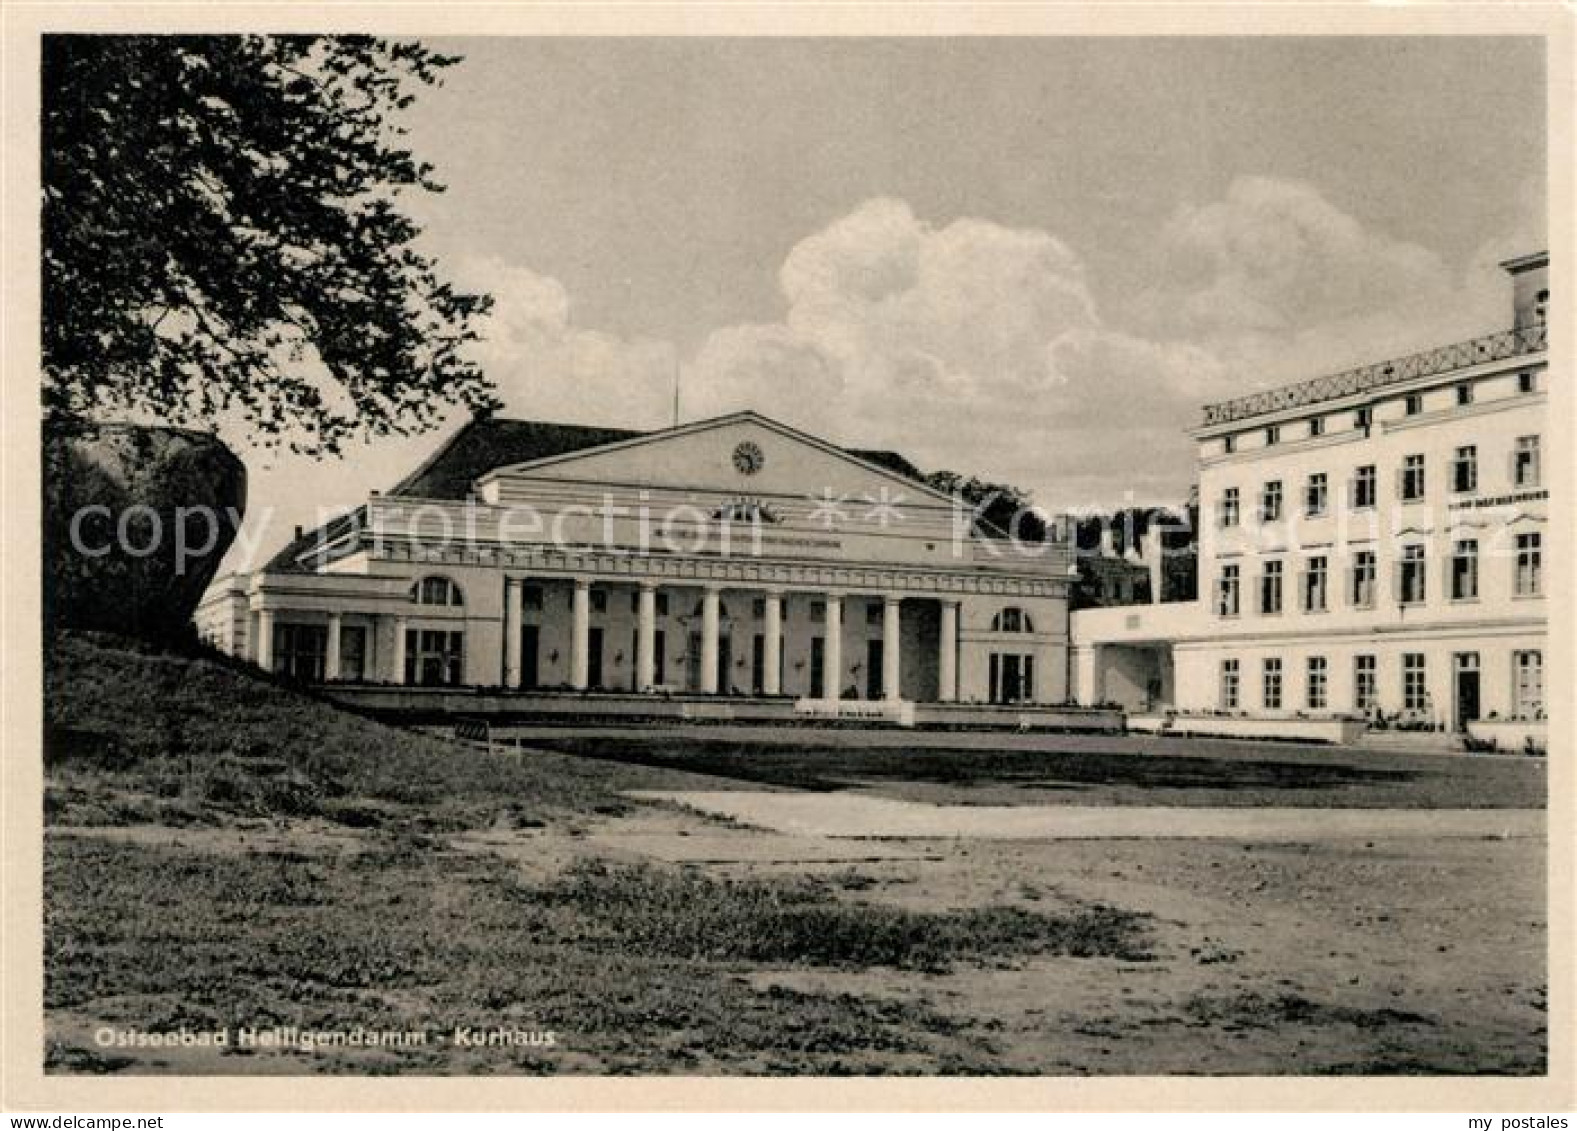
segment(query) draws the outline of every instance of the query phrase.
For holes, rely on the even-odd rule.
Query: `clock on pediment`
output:
[[[734,449],[732,455],[732,462],[737,471],[745,475],[754,475],[764,466],[765,458],[761,447],[753,441],[746,440],[739,443]]]

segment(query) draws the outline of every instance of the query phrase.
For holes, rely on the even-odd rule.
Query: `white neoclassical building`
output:
[[[1560,439],[1548,419],[1548,257],[1540,252],[1503,263],[1511,281],[1513,326],[1481,337],[1208,406],[1198,428],[1198,601],[1085,610],[1073,614],[1075,683],[1080,701],[1113,700],[1131,710],[1240,716],[1272,724],[1336,715],[1388,716],[1455,731],[1490,722],[1537,721],[1545,716],[1550,442]]]
[[[1055,704],[1067,701],[1069,556],[1062,545],[1023,547],[983,534],[960,502],[928,487],[914,467],[893,452],[845,450],[749,411],[645,434],[496,418],[472,420],[402,483],[320,530],[301,533],[262,569],[216,582],[197,613],[199,631],[218,646],[299,680],[355,684],[491,688],[506,694],[584,692],[787,698],[812,702]]]

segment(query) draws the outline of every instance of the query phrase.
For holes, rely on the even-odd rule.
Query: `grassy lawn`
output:
[[[745,973],[789,968],[858,970],[876,966],[932,972],[1024,954],[1146,956],[1144,923],[1136,916],[1101,907],[1054,915],[1007,908],[951,913],[859,908],[813,883],[730,882],[635,865],[583,864],[550,881],[532,883],[503,861],[400,837],[376,837],[341,852],[203,851],[67,836],[50,838],[47,873],[47,1008],[57,1021],[53,1068],[79,1069],[91,1047],[70,1037],[72,1019],[149,1029],[296,1026],[306,1029],[417,1029],[435,1034],[427,1047],[335,1054],[288,1057],[274,1071],[547,1072],[573,1067],[597,1072],[778,1072],[993,1071],[986,1031],[915,1002],[868,1000],[850,994],[755,988]],[[501,1026],[555,1034],[563,1054],[536,1048],[457,1048],[442,1035]],[[206,1071],[239,1071],[234,1054]]]
[[[630,767],[708,775],[748,788],[770,787],[823,792],[853,789],[882,796],[944,804],[1016,805],[1023,804],[1454,808],[1543,808],[1545,799],[1545,760],[1505,755],[1451,757],[1210,740],[1064,735],[1035,736],[918,734],[906,741],[885,736],[865,746],[866,738],[711,737],[696,727],[682,734],[575,734],[560,730],[526,736],[529,746]]]
[[[876,843],[781,836],[622,796],[627,789],[846,788],[936,800],[1176,804],[1512,805],[1542,803],[1543,763],[1517,759],[1414,758],[1228,744],[1155,746],[1120,738],[922,735],[848,736],[671,732],[539,735],[520,753],[493,753],[372,722],[215,657],[174,655],[100,637],[66,637],[46,655],[45,940],[47,1067],[57,1073],[1202,1074],[1540,1072],[1545,1065],[1543,847],[1536,839],[1439,839],[1321,845],[1153,841]],[[100,1048],[93,1034],[105,1025],[150,1031],[287,1027],[422,1031],[428,1043],[394,1048],[239,1051]],[[527,1044],[465,1042],[459,1032],[530,1034]]]

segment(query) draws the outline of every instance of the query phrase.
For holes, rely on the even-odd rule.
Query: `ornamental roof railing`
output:
[[[1544,324],[1511,329],[1306,381],[1207,405],[1204,410],[1204,426],[1219,425],[1259,415],[1337,399],[1419,377],[1436,375],[1480,364],[1541,351],[1547,347],[1547,328]]]

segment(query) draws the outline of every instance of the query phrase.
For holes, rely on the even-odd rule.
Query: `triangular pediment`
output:
[[[626,439],[581,451],[500,467],[479,478],[479,485],[493,481],[544,480],[761,498],[890,497],[901,495],[914,503],[951,504],[949,497],[915,480],[854,455],[834,445],[752,412],[745,412]]]

